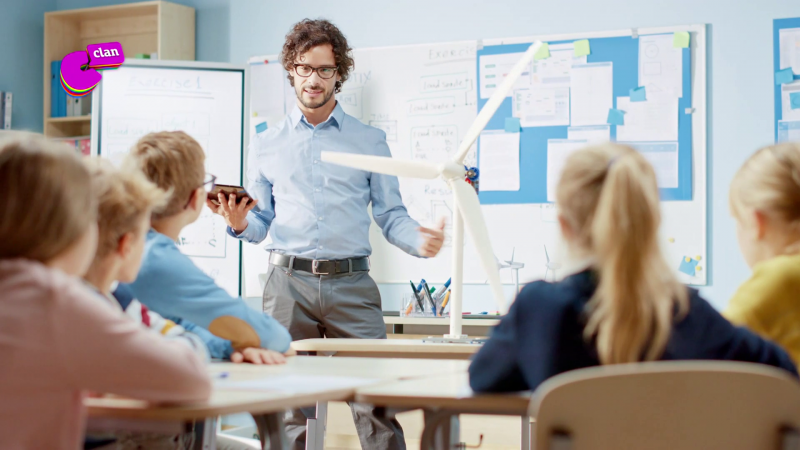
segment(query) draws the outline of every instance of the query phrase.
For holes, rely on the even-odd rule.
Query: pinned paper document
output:
[[[673,47],[673,36],[668,34],[650,35],[639,37],[639,85],[646,87],[648,98],[665,97],[674,97],[681,98],[683,94],[683,68],[682,49]]]
[[[617,108],[625,112],[624,124],[618,124],[616,137],[618,141],[640,141],[644,142],[659,141],[678,141],[679,120],[678,116],[679,102],[678,98],[662,98],[639,102],[633,102],[627,97],[617,97]]]
[[[558,182],[567,159],[571,154],[589,144],[588,140],[577,140],[549,139],[547,143],[547,179],[546,183],[547,189],[547,198],[548,202],[555,202],[555,193]]]
[[[574,56],[577,57],[586,56],[591,54],[589,39],[584,39],[580,40],[574,42]]]
[[[520,187],[520,132],[510,133],[501,130],[494,130],[481,132],[480,139],[479,155],[480,185],[481,191],[518,191]]]
[[[596,63],[573,65],[571,73],[570,114],[572,126],[606,125],[609,108],[613,108],[613,62]]]
[[[673,48],[688,48],[690,43],[690,36],[689,32],[675,32],[673,36]]]

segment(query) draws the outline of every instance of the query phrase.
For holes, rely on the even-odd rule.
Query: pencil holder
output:
[[[432,310],[432,306],[428,300],[422,300],[418,302],[416,296],[409,294],[404,294],[402,302],[402,308],[400,311],[400,316],[405,317],[435,317],[435,316]],[[422,307],[420,307],[420,303],[422,303]]]

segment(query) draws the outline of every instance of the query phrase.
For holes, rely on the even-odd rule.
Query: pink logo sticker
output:
[[[117,42],[109,42],[111,43],[93,44],[87,46],[87,52],[80,51],[67,54],[62,60],[60,77],[62,86],[69,95],[76,97],[84,96],[92,91],[100,81],[102,76],[97,70],[110,69],[117,69],[124,61],[124,55],[121,45]]]

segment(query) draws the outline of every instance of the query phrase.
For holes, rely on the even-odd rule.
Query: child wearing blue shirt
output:
[[[235,350],[251,347],[259,347],[283,353],[288,353],[291,339],[287,330],[271,317],[248,307],[242,299],[232,297],[180,251],[176,244],[182,229],[197,220],[205,204],[207,191],[213,188],[214,178],[204,173],[205,154],[199,144],[183,131],[151,133],[145,136],[135,145],[125,163],[127,170],[141,170],[151,182],[170,194],[167,204],[152,213],[152,228],[147,234],[142,265],[137,278],[129,286],[136,298],[145,305],[165,317],[179,317],[208,330],[216,336],[229,340]]]

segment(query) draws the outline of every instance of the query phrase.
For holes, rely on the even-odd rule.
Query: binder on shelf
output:
[[[13,97],[11,92],[4,92],[3,115],[3,128],[9,130],[11,129],[12,115],[13,107],[12,109],[13,101],[12,103]]]
[[[51,61],[51,112],[50,117],[62,117],[59,115],[58,98],[59,98],[58,94],[59,90],[63,90],[60,84],[60,68],[61,60],[57,61]]]

